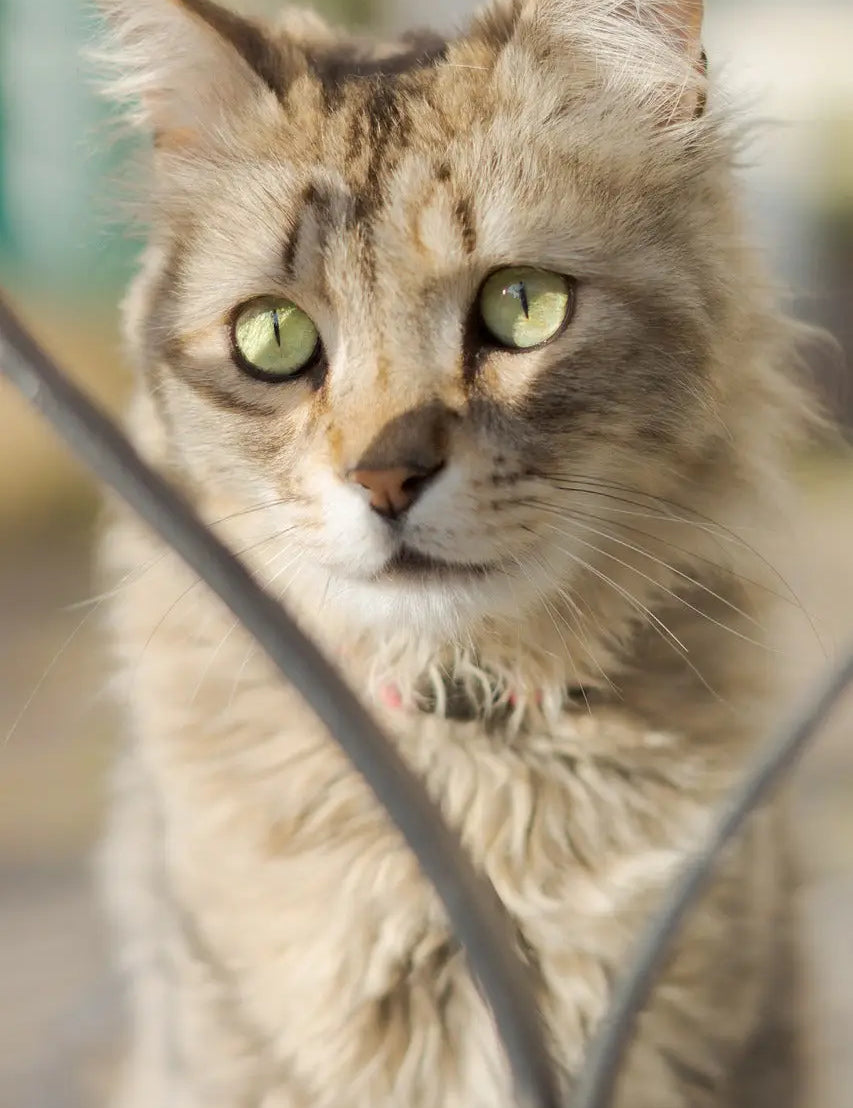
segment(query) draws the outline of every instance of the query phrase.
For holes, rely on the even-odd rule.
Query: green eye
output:
[[[321,349],[318,331],[312,320],[292,302],[287,300],[263,300],[253,302],[238,311],[232,326],[232,340],[237,361],[247,373],[269,380],[285,379],[295,376],[315,361]]]
[[[479,308],[483,322],[493,337],[503,346],[516,349],[527,349],[541,345],[553,339],[563,328],[568,321],[573,307],[573,285],[569,279],[555,272],[528,267],[519,266],[498,270],[487,279],[480,292]]]

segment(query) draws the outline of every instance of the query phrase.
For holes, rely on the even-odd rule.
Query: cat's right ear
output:
[[[152,132],[162,145],[190,145],[221,126],[225,117],[251,99],[278,98],[305,64],[301,52],[284,37],[274,37],[258,23],[238,15],[209,0],[95,0],[105,19],[106,35],[94,56],[110,77],[107,94],[128,106],[128,115],[134,123]]]

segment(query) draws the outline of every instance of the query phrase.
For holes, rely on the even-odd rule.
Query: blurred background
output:
[[[87,1108],[98,1103],[99,1054],[117,1018],[104,935],[90,874],[116,722],[104,690],[106,672],[89,564],[99,491],[0,381],[0,1108]],[[80,50],[92,35],[91,15],[79,0],[0,0],[0,282],[49,349],[112,410],[119,410],[130,385],[117,335],[116,307],[139,247],[122,223],[116,175],[124,152],[110,142],[107,109],[95,98]],[[763,126],[742,176],[756,237],[796,314],[830,328],[846,349],[846,363],[815,365],[816,380],[831,411],[850,432],[853,420],[853,11],[850,0],[707,0],[706,47],[712,69]],[[853,703],[846,704],[801,768],[796,787],[797,840],[804,874],[800,903],[805,949],[811,1086],[807,1108],[853,1108]],[[764,539],[819,632],[822,648],[806,619],[793,620],[784,650],[791,662],[792,698],[853,634],[853,461],[841,448],[802,459],[799,511]],[[426,15],[417,0],[328,0],[317,7],[354,24],[455,26],[470,7],[459,0],[433,0]],[[255,0],[233,5],[254,12],[278,6]]]

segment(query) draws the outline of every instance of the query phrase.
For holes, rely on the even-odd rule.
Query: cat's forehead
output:
[[[250,101],[232,138],[199,170],[187,161],[191,195],[187,222],[196,229],[191,250],[206,273],[216,270],[218,295],[235,300],[281,288],[321,302],[359,303],[353,286],[371,285],[381,302],[384,279],[393,298],[402,290],[419,297],[434,279],[458,278],[461,299],[470,297],[470,280],[501,264],[526,263],[573,273],[582,253],[601,265],[608,252],[629,258],[635,238],[639,248],[665,239],[669,229],[651,225],[674,220],[678,208],[665,202],[675,183],[684,187],[683,169],[662,146],[651,154],[656,137],[624,100],[603,101],[580,52],[576,60],[562,56],[556,73],[537,55],[509,39],[503,26],[459,42],[399,46],[371,55],[346,44],[308,54],[310,64],[273,98]]]
[[[503,195],[511,196],[513,174],[507,156],[518,145],[508,129],[495,124],[501,107],[492,90],[494,74],[482,68],[466,73],[418,56],[414,59],[357,63],[356,71],[318,67],[295,81],[273,115],[246,116],[241,140],[209,162],[198,180],[203,193],[193,201],[189,220],[197,229],[192,241],[200,251],[220,250],[230,241],[246,249],[246,263],[254,256],[284,257],[284,277],[297,277],[307,254],[323,255],[331,272],[337,246],[349,264],[355,254],[394,255],[396,243],[425,263],[440,252],[448,262],[461,254],[472,254],[479,243],[474,195],[482,202],[489,182],[499,178]],[[398,256],[388,259],[404,266],[407,259]],[[519,153],[519,180],[524,177]]]
[[[251,109],[245,120],[252,152],[267,150],[272,142],[281,161],[301,169],[318,164],[337,176],[358,199],[363,210],[375,208],[393,171],[409,156],[431,160],[436,171],[446,172],[450,147],[458,153],[469,135],[488,133],[493,145],[525,142],[524,122],[533,128],[549,108],[536,74],[535,57],[509,43],[511,24],[493,20],[463,39],[448,42],[436,36],[423,36],[369,49],[363,44],[344,40],[318,47],[304,46],[306,67],[279,87],[275,121],[267,114],[252,119]],[[518,126],[502,127],[497,121],[508,110],[517,117]]]
[[[407,155],[433,160],[436,168],[446,164],[448,148],[474,128],[488,125],[496,110],[495,75],[488,69],[462,74],[443,54],[441,58],[397,60],[398,69],[389,69],[387,62],[377,61],[375,71],[362,62],[357,73],[329,71],[322,67],[295,84],[282,108],[285,118],[284,141],[292,158],[314,158],[338,174],[366,208],[376,206],[382,187]],[[305,143],[306,127],[311,128],[311,139]]]

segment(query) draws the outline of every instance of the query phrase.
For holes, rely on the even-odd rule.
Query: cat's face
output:
[[[158,140],[154,242],[134,310],[134,334],[172,457],[205,499],[247,510],[247,538],[286,583],[300,573],[370,621],[400,621],[445,634],[484,615],[517,611],[572,589],[598,549],[628,499],[616,489],[669,493],[723,449],[726,392],[720,348],[737,308],[725,203],[724,156],[699,114],[697,3],[646,5],[674,20],[675,34],[605,0],[532,5],[495,12],[450,46],[417,46],[371,63],[314,25],[265,34],[200,3],[139,0],[131,33],[141,41],[144,9],[186,38],[166,97],[161,78],[138,78]]]

